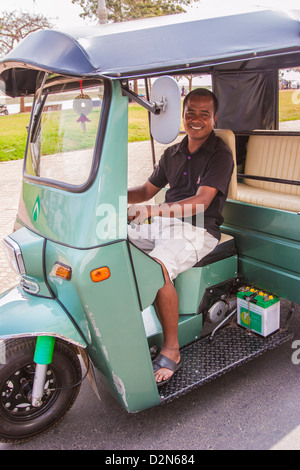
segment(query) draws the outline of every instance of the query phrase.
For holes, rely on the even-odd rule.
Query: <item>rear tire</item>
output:
[[[19,340],[9,340],[5,342],[6,348],[6,363],[0,366],[0,442],[18,443],[23,442],[55,426],[64,416],[71,407],[76,399],[80,389],[80,383],[82,375],[79,359],[71,346],[56,339],[52,363],[48,366],[46,382],[41,406],[36,408],[31,405],[30,399],[35,369],[35,365],[33,361],[36,339],[25,339]]]

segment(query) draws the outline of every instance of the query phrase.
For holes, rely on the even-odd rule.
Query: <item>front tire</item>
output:
[[[80,383],[82,375],[79,359],[71,346],[56,339],[52,363],[48,366],[46,382],[41,406],[37,408],[33,407],[30,401],[35,369],[35,365],[33,361],[36,339],[25,339],[19,340],[9,340],[5,342],[6,348],[6,363],[0,366],[0,442],[21,443],[56,425],[64,416],[71,407],[76,399],[80,389]]]

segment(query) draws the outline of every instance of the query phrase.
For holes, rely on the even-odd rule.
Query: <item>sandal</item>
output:
[[[155,372],[162,368],[166,368],[172,371],[173,373],[169,378],[160,382],[157,382],[157,386],[159,387],[167,383],[173,377],[175,373],[181,366],[181,360],[177,363],[169,358],[162,354],[160,354],[152,361],[154,373]]]

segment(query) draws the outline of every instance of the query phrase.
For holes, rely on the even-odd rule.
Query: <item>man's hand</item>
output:
[[[157,215],[158,215],[158,210],[159,206],[157,205],[150,205],[136,204],[132,204],[128,209],[128,213],[127,211],[129,221],[137,225],[140,225],[144,223],[149,217],[153,217]]]

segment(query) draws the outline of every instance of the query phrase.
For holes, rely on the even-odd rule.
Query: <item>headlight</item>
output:
[[[13,240],[9,237],[5,237],[3,241],[4,247],[5,252],[11,268],[16,272],[21,275],[26,274],[25,266],[24,263],[21,250],[18,244]]]

